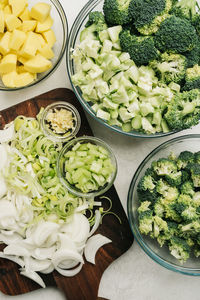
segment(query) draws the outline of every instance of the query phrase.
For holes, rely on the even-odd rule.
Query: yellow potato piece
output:
[[[20,55],[25,57],[26,58],[33,58],[31,57],[35,56],[37,49],[39,49],[40,45],[37,35],[33,32],[31,31],[27,33],[27,37],[24,43],[24,44],[21,49],[20,54]]]
[[[33,58],[31,59],[26,61],[24,64],[25,69],[31,73],[39,73],[44,72],[51,68],[52,67],[52,63],[44,57],[42,55],[38,54]]]
[[[3,82],[5,86],[13,88],[14,86],[15,88],[15,79],[17,75],[18,75],[16,71],[12,71],[12,72],[5,74],[2,75],[2,82]]]
[[[31,83],[35,80],[35,78],[34,74],[28,73],[30,72],[24,71],[26,72],[23,72],[19,74],[17,74],[16,78],[14,80],[15,87],[20,87],[25,86]]]
[[[50,30],[43,32],[42,33],[43,36],[45,40],[49,46],[49,47],[53,47],[54,43],[55,45],[56,39],[55,35],[53,31],[53,30],[50,29]]]
[[[21,26],[21,22],[19,18],[18,19],[15,15],[11,14],[5,14],[5,23],[8,31],[12,31],[17,28]]]
[[[11,72],[15,70],[16,70],[17,59],[17,55],[13,54],[9,54],[5,55],[2,59],[0,63],[0,74],[10,73]]]
[[[9,0],[9,3],[12,8],[12,12],[15,16],[19,16],[23,11],[28,4],[27,0]]]
[[[19,18],[23,21],[31,20],[30,13],[30,12],[26,7],[21,14],[20,13]]]
[[[29,59],[22,57],[24,56],[19,56],[18,54],[18,62],[21,62],[19,63],[23,64]]]
[[[12,14],[12,10],[10,6],[8,5],[6,5],[3,10],[4,12],[4,14]]]
[[[47,17],[48,17],[50,13],[51,7],[49,4],[40,2],[36,4],[32,7],[30,14],[32,18],[40,22],[44,22]]]
[[[8,0],[1,0],[0,3],[0,9],[4,9],[5,6],[8,5]]]
[[[3,33],[4,31],[5,24],[4,17],[4,13],[0,8],[0,33]]]
[[[10,44],[11,33],[7,31],[8,32],[5,32],[0,41],[0,54],[1,52],[4,56],[5,55],[10,51],[9,42]]]
[[[25,41],[26,39],[26,35],[23,31],[15,29],[12,33],[11,35],[10,42],[10,49],[18,51]]]
[[[39,22],[37,22],[36,30],[34,31],[39,32],[43,32],[48,30],[52,27],[53,23],[53,18],[52,20],[51,16],[48,16],[44,22],[43,23]]]
[[[41,47],[38,51],[38,53],[39,53],[47,59],[52,59],[54,57],[54,53],[50,47],[49,48],[48,44],[45,44],[45,45]]]
[[[20,27],[21,30],[25,32],[30,31],[34,31],[36,27],[37,22],[34,20],[24,20],[21,26]]]

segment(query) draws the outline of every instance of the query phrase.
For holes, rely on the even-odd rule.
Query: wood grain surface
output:
[[[95,265],[87,262],[86,261],[80,273],[71,278],[64,277],[55,271],[53,273],[46,275],[41,275],[47,287],[48,286],[53,286],[57,287],[64,292],[67,300],[94,300],[98,299],[98,289],[101,277],[104,271],[113,261],[119,257],[129,249],[133,242],[133,236],[126,216],[114,186],[113,186],[104,194],[112,199],[112,212],[117,214],[121,220],[121,224],[115,216],[111,214],[104,216],[103,221],[96,233],[100,233],[111,239],[112,243],[105,245],[97,252]],[[91,129],[89,125],[82,107],[71,90],[62,88],[53,90],[4,110],[0,112],[0,129],[3,129],[5,125],[15,119],[18,115],[22,115],[31,117],[35,117],[41,107],[45,107],[49,104],[59,100],[71,103],[77,108],[81,116],[81,127],[77,136],[92,135]],[[18,266],[14,263],[4,259],[0,259],[0,290],[7,295],[17,295],[29,292],[40,288],[40,286],[27,278],[20,275],[19,273]],[[108,204],[106,200],[102,203],[105,208]],[[3,244],[0,248],[3,249]]]

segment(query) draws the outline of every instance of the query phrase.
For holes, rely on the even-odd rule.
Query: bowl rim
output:
[[[115,125],[109,125],[105,120],[98,118],[87,101],[82,98],[80,94],[80,88],[75,86],[74,85],[72,81],[71,75],[74,73],[74,66],[73,59],[71,59],[71,51],[74,47],[79,31],[85,20],[88,16],[88,13],[104,0],[89,0],[83,7],[80,11],[72,25],[69,35],[66,52],[66,64],[68,76],[69,79],[73,90],[76,96],[80,103],[83,107],[89,114],[91,116],[101,124],[106,127],[115,132],[119,133],[123,135],[132,137],[133,138],[158,138],[165,137],[171,135],[172,135],[178,132],[177,130],[164,133],[164,132],[152,134],[147,134],[141,133],[138,131],[134,131],[126,132],[124,131],[119,127]]]
[[[59,154],[57,161],[56,167],[57,175],[61,183],[68,191],[76,196],[83,198],[93,198],[101,195],[105,193],[114,183],[117,173],[118,168],[117,163],[117,161],[114,153],[110,146],[105,142],[101,139],[97,138],[98,137],[83,135],[85,136],[78,137],[71,140],[63,147]],[[69,148],[79,142],[91,142],[95,144],[98,144],[105,148],[109,153],[109,156],[114,164],[115,170],[113,171],[111,181],[106,184],[105,186],[100,189],[96,191],[92,191],[87,193],[84,193],[80,191],[74,189],[72,185],[68,183],[68,181],[63,178],[60,164],[64,153],[65,153],[66,149]]]
[[[46,106],[42,112],[40,121],[41,127],[45,135],[50,139],[55,142],[58,142],[65,143],[72,139],[73,138],[75,138],[80,129],[81,123],[81,118],[79,113],[75,106],[68,102],[64,101],[56,101]],[[45,120],[48,114],[48,112],[49,110],[59,108],[63,108],[69,111],[74,115],[75,125],[75,126],[71,133],[66,136],[60,136],[55,133],[50,129],[46,126]]]
[[[181,266],[174,264],[171,263],[165,260],[164,258],[157,254],[149,247],[147,245],[143,240],[142,236],[139,231],[133,220],[134,220],[132,213],[133,194],[133,190],[137,179],[140,173],[143,169],[143,168],[151,157],[155,154],[159,152],[161,149],[174,143],[175,142],[183,141],[189,139],[199,139],[200,141],[200,134],[188,134],[186,135],[182,135],[166,141],[162,143],[152,150],[143,160],[139,165],[134,174],[131,181],[128,192],[127,199],[127,211],[129,224],[132,232],[137,242],[146,254],[153,259],[153,261],[166,268],[172,271],[187,275],[196,276],[200,276],[200,267],[198,268],[192,268]]]
[[[34,81],[31,83],[25,86],[19,87],[10,88],[5,86],[1,87],[0,86],[0,91],[7,91],[11,92],[13,91],[22,90],[36,85],[40,83],[45,79],[47,79],[50,75],[54,73],[54,72],[58,67],[61,62],[65,52],[67,45],[67,39],[69,30],[68,27],[68,23],[65,11],[59,0],[49,0],[54,6],[58,13],[60,17],[62,23],[63,29],[63,41],[61,51],[57,60],[54,66],[42,77],[38,80]]]

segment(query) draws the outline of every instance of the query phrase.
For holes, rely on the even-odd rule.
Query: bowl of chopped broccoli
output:
[[[91,0],[83,7],[72,26],[69,38],[66,59],[68,74],[74,91],[78,99],[89,114],[105,126],[115,131],[129,136],[146,138],[157,137],[163,137],[199,124],[200,113],[200,11],[196,0],[153,0],[149,1],[143,0]]]
[[[127,207],[129,222],[133,233],[137,241],[143,250],[156,262],[162,266],[169,269],[183,274],[200,276],[200,135],[196,134],[180,136],[165,142],[152,151],[142,162],[134,175],[129,189]]]

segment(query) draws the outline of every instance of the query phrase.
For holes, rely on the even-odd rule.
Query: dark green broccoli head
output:
[[[177,167],[179,170],[184,169],[185,169],[187,165],[193,163],[194,161],[194,154],[190,151],[182,151],[179,155],[177,159]]]
[[[170,175],[177,172],[177,167],[175,162],[167,158],[161,158],[156,161],[153,161],[152,163],[152,167],[155,173],[160,176]]]
[[[182,173],[181,171],[177,171],[177,172],[172,173],[169,175],[167,175],[164,177],[167,182],[172,186],[177,186],[181,185],[182,181]]]
[[[171,16],[161,23],[161,24],[158,31],[156,32],[155,37],[155,45],[161,52],[170,51],[176,53],[181,53],[189,51],[191,51],[194,47],[198,40],[198,37],[195,29],[188,20],[182,19],[175,16]]]
[[[195,19],[196,15],[197,0],[181,0],[180,1],[176,1],[178,2],[174,5],[173,6],[170,12],[172,14],[176,15],[178,17],[187,19],[191,21]]]
[[[194,154],[194,162],[198,164],[200,164],[200,151],[199,151],[195,153]]]
[[[150,63],[151,66],[155,71],[160,80],[164,83],[168,84],[171,82],[179,83],[184,79],[187,63],[186,57],[182,55],[178,54],[170,54],[166,52],[161,55],[159,60],[156,60]]]
[[[194,186],[195,187],[200,187],[200,165],[198,164],[192,164],[190,168],[191,176]]]
[[[132,19],[132,15],[130,13],[130,5],[132,1],[136,1],[134,0],[104,0],[103,11],[105,16],[106,22],[112,25],[122,25],[130,23]]]
[[[121,48],[123,52],[128,52],[132,60],[139,66],[148,64],[151,61],[157,58],[158,56],[158,52],[156,48],[155,49],[154,41],[152,37],[139,37],[135,35],[132,35],[129,30],[122,30],[119,35],[120,42]]]
[[[152,1],[147,0],[143,0],[142,3],[142,7],[138,12],[136,17],[135,15],[135,20],[134,24],[139,32],[143,35],[150,35],[156,32],[158,29],[161,23],[165,20],[168,15],[168,13],[171,8],[172,4],[171,0],[150,0]]]
[[[179,260],[179,261],[184,262],[189,258],[190,254],[190,247],[185,240],[179,237],[175,237],[175,236],[171,238],[169,242],[169,249],[172,255]]]
[[[142,191],[146,191],[148,190],[153,191],[155,187],[155,183],[154,178],[150,175],[146,175],[142,177],[138,185],[138,190]]]
[[[171,236],[175,236],[179,235],[179,228],[177,223],[173,221],[167,221],[168,229],[169,232]]]
[[[169,220],[174,221],[179,223],[180,221],[181,223],[181,217],[179,211],[177,209],[177,201],[172,201],[174,202],[166,203],[165,206],[165,218],[167,218]]]
[[[183,90],[187,91],[189,90],[196,89],[200,89],[200,67],[198,64],[192,67],[193,68],[188,68],[186,71],[185,84],[183,88]]]
[[[189,180],[190,179],[190,175],[189,172],[188,172],[185,170],[180,171],[182,172],[182,183],[184,183],[184,182]]]
[[[172,131],[173,130],[181,130],[189,128],[198,124],[199,123],[200,115],[200,92],[197,88],[193,90],[176,94],[171,101],[168,106],[167,112],[165,113],[164,117],[168,124]]]
[[[86,24],[85,27],[88,27],[92,25],[92,24],[101,25],[99,24],[105,25],[105,20],[104,16],[101,12],[97,11],[93,11],[95,12],[91,12],[89,15],[89,19]]]
[[[183,195],[184,194],[191,196],[191,197],[195,194],[193,182],[191,181],[185,181],[180,187],[180,191]]]
[[[199,63],[200,59],[200,41],[198,37],[198,40],[194,47],[191,51],[186,51],[188,52],[183,53],[187,60],[187,68],[190,68]]]

